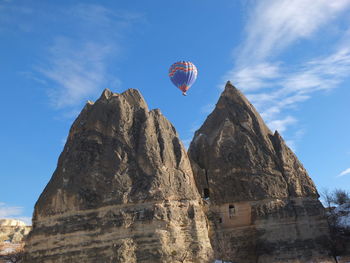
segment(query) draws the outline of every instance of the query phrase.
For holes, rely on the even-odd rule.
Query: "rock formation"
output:
[[[22,254],[23,250],[24,241],[29,232],[31,228],[30,226],[26,226],[24,222],[14,219],[0,219],[0,263],[15,262],[19,259]]]
[[[13,219],[0,219],[0,242],[4,242],[5,241],[13,243],[18,243],[22,241],[29,232],[31,228],[32,227],[28,226],[23,222],[19,220]]]
[[[149,110],[138,90],[129,90],[119,95],[106,89],[96,103],[88,102],[72,126],[65,146],[53,176],[36,203],[33,220],[33,230],[29,235],[25,250],[24,263],[84,262],[173,263],[179,262],[196,263],[214,262],[211,257],[214,249],[214,258],[237,263],[279,263],[334,262],[329,255],[329,229],[315,186],[302,165],[277,132],[272,133],[251,104],[235,87],[228,83],[213,111],[195,135],[189,149],[189,160],[175,129],[159,110]]]
[[[59,158],[57,168],[36,204],[33,219],[33,229],[28,238],[24,263],[59,262],[126,262],[130,263],[137,262],[207,262],[211,252],[211,247],[207,229],[207,224],[202,208],[201,199],[196,188],[189,160],[175,129],[159,110],[149,110],[138,90],[128,90],[121,95],[105,90],[102,95],[95,103],[89,102],[72,125],[65,147]]]
[[[324,216],[324,208],[318,200],[319,196],[315,186],[300,162],[285,143],[277,131],[273,134],[267,127],[258,113],[245,97],[233,86],[228,82],[214,110],[208,117],[200,129],[196,132],[188,152],[191,162],[197,186],[203,198],[207,200],[208,214],[212,227],[210,235],[216,258],[239,263],[312,262],[334,262],[329,256],[326,248],[328,243],[328,226]]]

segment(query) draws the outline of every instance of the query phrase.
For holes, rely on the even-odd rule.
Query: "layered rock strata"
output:
[[[211,253],[211,247],[208,235],[208,228],[201,204],[201,199],[196,188],[189,160],[175,129],[159,110],[149,110],[143,98],[137,90],[128,90],[121,94],[113,93],[106,89],[95,103],[89,102],[71,127],[65,148],[59,158],[57,168],[36,204],[33,219],[33,228],[25,248],[26,252],[24,263],[81,262],[153,262],[207,262]]]
[[[324,216],[324,209],[318,199],[318,194],[314,184],[304,168],[292,151],[287,146],[278,132],[272,133],[268,128],[258,113],[241,92],[228,82],[214,110],[208,117],[200,129],[196,132],[188,152],[191,162],[197,186],[202,196],[207,201],[208,216],[213,227],[210,235],[212,244],[217,258],[232,262],[247,263],[257,262],[261,263],[288,262],[334,262],[328,255],[328,226]]]

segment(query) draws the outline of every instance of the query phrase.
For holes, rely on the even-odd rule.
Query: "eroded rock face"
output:
[[[19,243],[24,239],[31,229],[31,227],[26,225],[25,223],[19,220],[13,219],[0,219],[0,242]]]
[[[33,219],[33,228],[26,245],[26,254],[24,262],[129,262],[207,262],[211,253],[211,246],[208,236],[207,225],[201,205],[201,199],[196,188],[189,160],[175,129],[159,110],[149,110],[140,93],[136,90],[131,90],[118,94],[105,90],[99,100],[94,103],[89,102],[71,127],[68,139],[60,158],[55,172],[36,204]]]
[[[27,226],[24,222],[14,219],[0,219],[0,263],[17,262],[22,255],[23,251],[23,248],[26,237],[31,229],[31,226]]]
[[[214,110],[208,117],[200,129],[196,132],[188,152],[191,162],[197,186],[203,198],[207,199],[208,215],[212,225],[211,240],[217,257],[228,261],[244,263],[259,262],[259,263],[288,262],[333,262],[327,254],[328,226],[324,217],[324,208],[318,200],[319,196],[314,184],[301,164],[277,132],[273,133],[267,127],[258,113],[245,97],[233,86],[228,82]]]

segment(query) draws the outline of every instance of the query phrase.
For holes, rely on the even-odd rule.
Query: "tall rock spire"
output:
[[[189,160],[175,129],[159,110],[149,111],[143,98],[137,90],[128,90],[121,94],[105,90],[95,103],[89,102],[71,127],[66,145],[59,159],[57,168],[36,204],[33,219],[33,228],[26,246],[25,262],[121,262],[137,263],[154,262],[179,262],[184,259],[190,262],[207,262],[212,251],[207,230],[207,225],[201,205],[201,199],[196,188]]]
[[[227,261],[247,263],[256,262],[286,262],[293,257],[301,260],[289,262],[305,262],[310,259],[327,259],[327,253],[324,249],[328,236],[328,227],[323,216],[324,210],[318,199],[318,194],[314,184],[303,167],[294,154],[287,146],[278,132],[272,133],[253,106],[241,92],[228,82],[214,110],[195,134],[188,151],[198,189],[201,194],[208,202],[209,214],[214,230],[211,239],[217,258],[221,258]]]

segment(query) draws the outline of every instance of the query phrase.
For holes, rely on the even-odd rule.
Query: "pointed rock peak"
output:
[[[244,105],[244,104],[250,107],[252,107],[252,105],[248,100],[243,94],[243,93],[238,90],[230,81],[227,81],[225,88],[220,97],[218,104],[219,105],[224,102],[231,101],[235,103],[240,103],[238,104]],[[222,98],[224,97],[225,99]]]
[[[82,111],[83,112],[84,112],[90,108],[94,105],[94,102],[93,102],[89,100],[88,100],[85,105]]]
[[[247,130],[264,137],[272,133],[265,124],[260,115],[254,107],[242,93],[229,81],[226,84],[225,88],[220,97],[213,112],[210,114],[204,124],[202,125],[200,133],[208,134],[213,132],[214,135],[218,129],[218,127],[223,127],[224,123],[230,122],[236,126],[243,127]]]
[[[205,216],[201,206],[202,202],[196,188],[189,159],[175,129],[159,110],[148,111],[146,103],[138,90],[131,89],[119,94],[106,89],[99,100],[88,110],[79,115],[72,127],[67,142],[59,159],[57,168],[53,176],[36,203],[31,237],[26,242],[25,263],[43,262],[49,257],[54,262],[94,262],[98,258],[100,262],[175,262],[173,251],[186,251],[186,257],[201,262],[209,262],[211,248]],[[79,229],[82,238],[70,238],[77,232],[77,226],[90,226]],[[50,253],[58,247],[60,251],[55,254]],[[45,239],[41,238],[43,228],[45,232]],[[72,253],[72,248],[80,253]],[[40,249],[45,246],[45,251]]]
[[[147,110],[148,112],[148,107],[143,97],[140,92],[136,89],[129,89],[125,91],[120,94],[118,93],[114,93],[110,90],[109,89],[105,89],[102,93],[98,101],[106,101],[115,100],[115,99],[120,101],[121,100],[125,102],[125,101],[129,104],[138,108],[143,108]],[[89,102],[88,101],[87,106],[93,105],[94,103]]]
[[[237,88],[230,82],[232,81],[227,81],[226,85],[225,86],[224,93],[226,92],[230,93],[234,92],[238,93],[237,92],[241,94]]]
[[[100,99],[107,99],[107,100],[111,97],[113,93],[108,89],[106,89],[108,88],[104,89],[100,97]]]
[[[162,115],[161,110],[157,108],[150,111],[154,112],[155,115],[158,116]]]
[[[124,98],[131,104],[134,105],[138,105],[142,108],[144,108],[148,109],[147,105],[144,99],[139,90],[135,89],[129,89],[125,91],[120,95]]]
[[[139,90],[130,88],[131,89],[128,89],[121,93],[124,96],[131,96],[142,97],[142,96]]]
[[[235,88],[236,90],[236,87],[231,83],[232,82],[228,80],[226,83],[225,88],[226,89]]]
[[[274,135],[274,137],[280,139],[278,140],[283,140],[282,136],[281,136],[277,130],[275,130]]]
[[[275,131],[273,135],[274,140],[273,138],[274,145],[276,149],[276,151],[280,151],[278,150],[282,147],[286,148],[287,147],[289,148],[285,142],[283,138],[280,133],[276,130]]]

